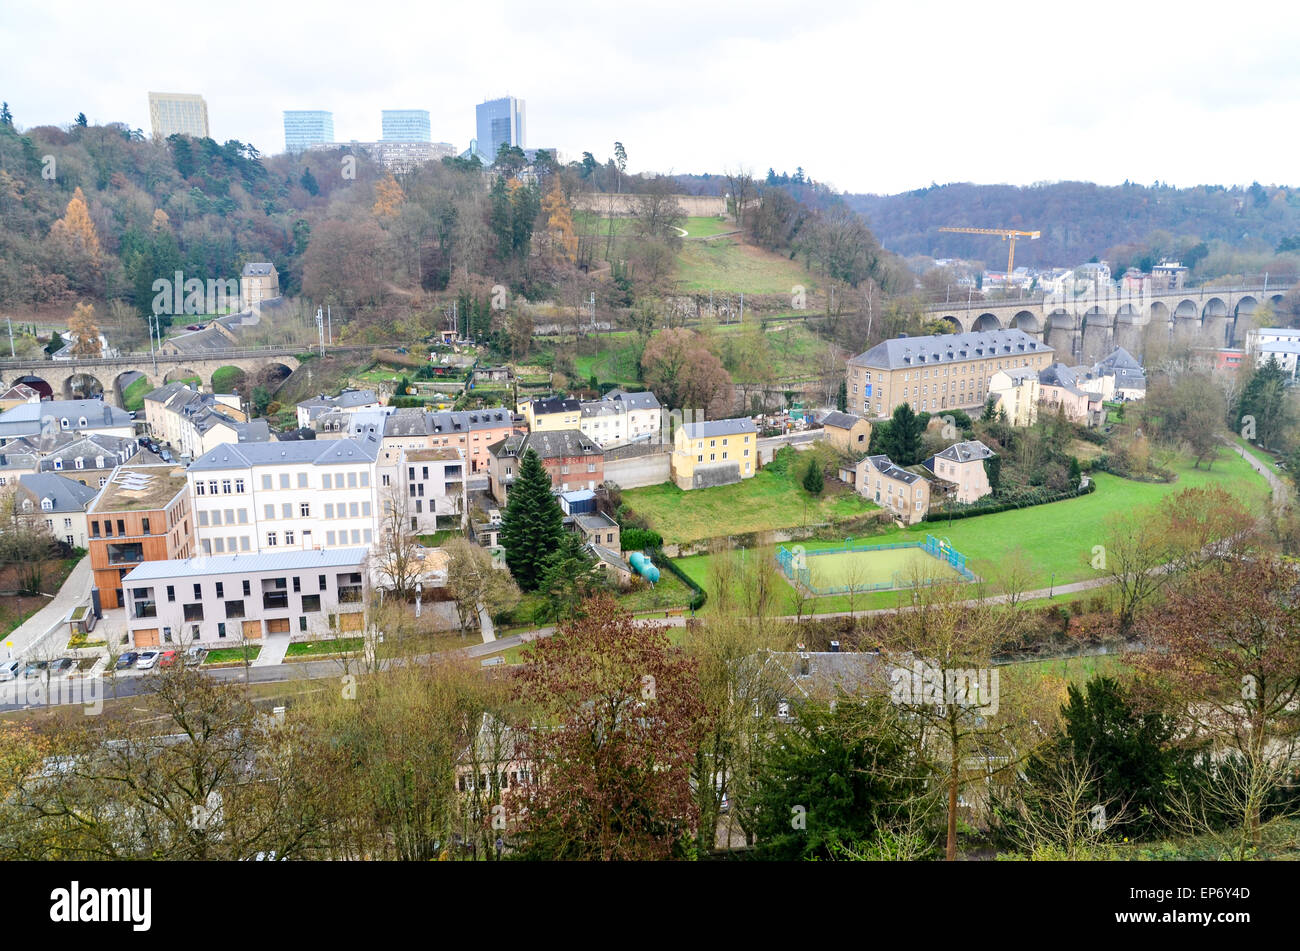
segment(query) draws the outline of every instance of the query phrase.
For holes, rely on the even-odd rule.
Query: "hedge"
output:
[[[983,504],[977,503],[961,508],[931,510],[923,517],[922,521],[935,522],[960,519],[964,518],[1051,503],[1089,494],[1096,490],[1096,482],[1091,480],[1086,489],[1055,493],[1027,498],[1012,499]]]
[[[623,549],[629,551],[650,548],[662,548],[663,539],[661,534],[652,530],[635,527],[630,527],[622,530],[620,541]]]
[[[688,605],[693,612],[699,611],[707,601],[707,595],[701,586],[678,567],[673,560],[664,555],[661,548],[655,546],[651,551],[651,560],[655,565],[672,573],[695,593]]]

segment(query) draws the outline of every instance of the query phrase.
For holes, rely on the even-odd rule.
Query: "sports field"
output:
[[[907,586],[915,578],[924,581],[935,579],[960,579],[959,575],[949,564],[930,555],[920,548],[901,548],[901,549],[823,554],[807,554],[806,561],[812,587],[818,591],[851,587],[861,590],[883,586]]]

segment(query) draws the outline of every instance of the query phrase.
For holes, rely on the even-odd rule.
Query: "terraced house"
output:
[[[1053,349],[1018,329],[894,338],[848,360],[846,376],[848,411],[874,418],[889,417],[897,406],[908,402],[915,412],[940,412],[945,409],[974,409],[984,405],[990,380],[998,371],[1024,367],[1040,370],[1052,364]]]
[[[619,389],[608,391],[600,400],[581,402],[580,407],[581,418],[578,429],[606,449],[616,448],[627,444],[657,442],[661,439],[662,407],[654,394],[647,391],[632,393]]]
[[[193,502],[198,553],[214,555],[296,549],[302,550],[348,548],[372,544],[376,535],[378,512],[375,470],[380,440],[373,436],[362,439],[231,444],[217,447],[190,463],[187,472]]]
[[[599,445],[578,430],[571,430],[513,435],[490,447],[491,459],[489,468],[490,486],[493,497],[502,505],[506,504],[509,487],[517,476],[520,463],[529,449],[535,450],[552,481],[553,490],[557,493],[577,489],[594,489],[604,481],[604,451]]]

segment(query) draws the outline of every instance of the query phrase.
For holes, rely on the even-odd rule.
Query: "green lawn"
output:
[[[441,547],[450,539],[457,536],[463,536],[463,532],[456,529],[448,529],[426,534],[417,535],[417,539],[422,546],[429,548],[434,548]]]
[[[290,643],[286,651],[286,657],[322,655],[328,655],[353,652],[361,650],[363,643],[363,637],[349,637],[307,642]]]
[[[737,230],[736,224],[723,218],[713,217],[690,217],[683,221],[682,228],[687,231],[688,238],[702,238]]]
[[[800,456],[784,473],[767,466],[750,478],[727,486],[683,491],[671,482],[623,491],[622,499],[635,513],[644,517],[670,543],[682,543],[731,534],[741,534],[822,522],[838,522],[876,509],[875,504],[846,488],[835,489],[829,486],[820,497],[812,497],[801,487],[800,480],[807,465]]]
[[[721,238],[713,241],[686,241],[678,254],[677,276],[683,290],[765,294],[788,294],[794,286],[801,285],[810,290],[817,284],[816,279],[799,262],[738,241],[734,238]]]
[[[223,366],[214,371],[212,375],[212,386],[215,393],[228,393],[233,392],[235,387],[247,377],[246,372],[236,366]]]
[[[146,377],[140,376],[127,386],[122,395],[124,408],[128,411],[137,412],[143,410],[143,398],[154,388]]]
[[[244,648],[236,647],[210,650],[204,660],[205,664],[229,663],[234,662],[243,662],[245,658]],[[257,658],[262,647],[255,645],[247,647],[247,658],[250,663]]]
[[[1211,470],[1194,468],[1190,462],[1180,461],[1172,465],[1180,478],[1171,484],[1133,482],[1103,472],[1093,475],[1098,487],[1089,495],[1050,504],[953,521],[951,526],[943,522],[923,523],[903,529],[895,528],[871,540],[878,543],[915,540],[923,541],[927,533],[946,539],[967,558],[969,568],[981,578],[996,579],[1000,565],[1019,548],[1032,572],[1034,589],[1097,578],[1097,573],[1091,566],[1093,547],[1104,543],[1104,521],[1111,513],[1129,513],[1185,488],[1217,484],[1240,498],[1262,505],[1268,494],[1264,479],[1234,452],[1225,447],[1219,452]],[[708,591],[710,554],[677,559],[677,565]],[[881,592],[854,598],[853,610],[893,607],[899,600],[895,592]],[[714,510],[713,534],[749,530],[738,526],[749,523],[722,508]],[[814,611],[849,611],[847,595],[818,598]],[[835,547],[843,542],[803,542],[806,548]],[[775,545],[752,550],[761,557],[775,557]],[[692,496],[723,491],[710,488],[682,494]],[[657,522],[655,526],[667,539],[668,534]],[[646,490],[628,490],[626,497]]]

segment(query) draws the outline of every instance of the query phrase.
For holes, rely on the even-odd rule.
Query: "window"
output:
[[[361,509],[363,517],[369,517],[371,514],[371,507],[369,502],[361,502]]]
[[[347,482],[349,488],[357,488],[357,475],[354,471],[347,474]]]
[[[215,480],[209,480],[208,486],[210,495],[214,495],[218,494],[218,482]]]
[[[369,487],[369,476],[368,472],[363,471],[360,475],[360,483],[361,487]]]
[[[58,458],[54,458],[54,470],[63,470],[63,461]]]
[[[223,494],[230,494],[232,490],[232,479],[223,479],[222,482],[222,488]]]
[[[202,600],[201,583],[194,583],[194,597],[198,600]]]
[[[334,505],[331,503],[326,503],[324,507],[326,519],[332,519],[334,516]]]
[[[305,616],[299,616],[299,625],[300,631],[306,632],[307,628],[307,620]]]
[[[349,515],[354,518],[358,517],[359,505],[356,501],[349,504]]]
[[[275,547],[277,544],[277,532],[271,532],[267,534],[267,543],[268,547]]]
[[[326,533],[327,537],[327,545],[334,546],[336,541],[336,532],[333,531],[329,531]]]
[[[306,502],[302,502],[300,505],[300,517],[305,518],[310,517],[310,503]]]
[[[248,516],[247,509],[243,509],[241,508],[238,512],[238,520],[239,524],[247,524],[248,520]]]
[[[285,545],[293,545],[295,533],[291,530],[287,530],[285,533]]]
[[[386,473],[382,475],[382,486],[390,486],[390,475]]]
[[[272,477],[268,474],[264,474],[262,477],[262,490],[270,490],[272,487]]]
[[[75,469],[84,469],[84,458],[79,456],[75,460]]]
[[[298,473],[298,488],[308,488],[308,477],[307,473]]]
[[[292,519],[292,503],[285,502],[287,503],[282,503],[281,510],[283,519]]]
[[[332,476],[329,474],[324,474],[322,477],[322,487],[325,489],[332,489]]]
[[[236,620],[245,618],[245,609],[243,600],[231,600],[225,602],[225,614],[227,619]]]
[[[280,473],[279,486],[282,489],[286,489],[290,488],[290,478],[288,473]]]
[[[275,516],[274,513],[274,505],[270,504],[264,506],[264,515],[267,520],[273,520]]]
[[[205,484],[201,481],[195,481],[195,489],[196,495],[201,496],[205,495]]]
[[[203,606],[201,603],[194,603],[183,605],[184,619],[187,621],[200,621],[204,619]]]
[[[243,479],[236,479],[234,485],[235,483],[235,492],[240,494],[244,493],[245,489],[245,483]]]
[[[321,609],[321,598],[318,593],[313,595],[304,595],[302,598],[302,611],[305,613],[318,613]]]
[[[220,638],[226,638],[226,626],[224,622],[219,622],[217,626],[218,636]]]

